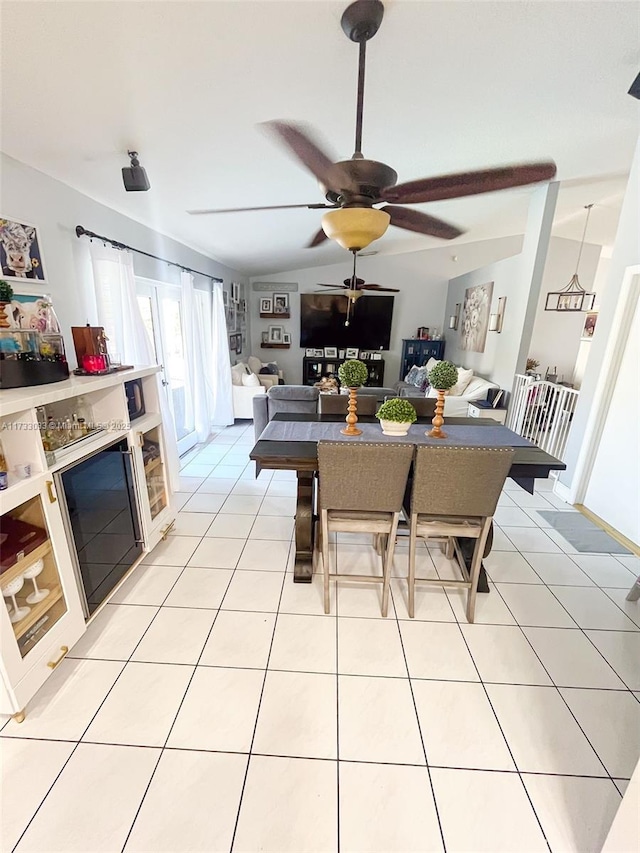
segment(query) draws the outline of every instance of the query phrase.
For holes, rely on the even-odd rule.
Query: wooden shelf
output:
[[[261,319],[290,319],[290,312],[284,313],[262,313],[262,311],[259,315]]]
[[[20,639],[39,619],[45,613],[49,610],[62,598],[63,594],[61,587],[58,584],[54,589],[50,590],[50,594],[42,601],[34,605],[26,605],[31,607],[29,614],[18,622],[12,624],[16,639]]]
[[[162,465],[162,457],[158,456],[147,464],[144,465],[145,475],[148,475],[158,467]]]
[[[51,543],[48,539],[0,575],[0,587],[4,588],[8,583],[21,574],[40,558],[44,558],[47,554],[51,552]]]
[[[266,344],[262,343],[260,348],[267,349],[290,349],[291,344],[281,344],[283,343],[278,344],[274,343],[272,344],[268,343]]]

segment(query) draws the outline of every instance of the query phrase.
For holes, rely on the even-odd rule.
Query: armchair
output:
[[[254,430],[256,442],[274,414],[279,412],[308,413],[316,413],[318,408],[319,389],[311,386],[291,385],[279,385],[269,388],[265,394],[253,398],[253,410]]]

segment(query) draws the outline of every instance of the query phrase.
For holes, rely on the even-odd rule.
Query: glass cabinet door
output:
[[[40,494],[0,516],[0,586],[21,657],[25,657],[64,615],[68,609],[53,550]]]
[[[165,483],[165,467],[162,450],[160,427],[154,427],[141,435],[141,441],[144,472],[151,516],[152,520],[156,518],[168,504],[168,498]]]

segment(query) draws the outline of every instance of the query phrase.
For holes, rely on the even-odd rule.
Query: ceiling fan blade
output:
[[[381,286],[377,284],[364,284],[358,289],[365,290],[374,290],[380,292],[393,292],[397,293],[401,290],[394,288],[390,288]]]
[[[337,285],[321,283],[317,283],[318,288],[319,287],[324,287],[336,289],[346,289],[345,285]]]
[[[391,215],[390,224],[408,230],[444,239],[453,239],[461,235],[463,231],[441,220],[421,212],[398,206],[386,205],[380,209]]]
[[[428,202],[489,192],[551,180],[556,175],[556,165],[551,161],[546,162],[528,163],[491,169],[445,175],[417,180],[386,188],[381,195],[386,201],[403,204]]]
[[[325,233],[321,227],[316,233],[311,240],[306,246],[306,248],[312,248],[316,247],[324,242],[328,240],[328,238]]]
[[[325,152],[313,141],[309,135],[301,126],[288,122],[275,120],[262,123],[264,128],[287,146],[290,151],[320,182],[325,187],[339,193],[352,187],[353,180],[346,172],[333,162]]]
[[[319,204],[306,204],[276,205],[238,208],[214,209],[197,209],[185,211],[191,215],[198,215],[219,214],[243,212],[288,209],[300,209],[304,208],[311,209],[335,209],[338,205]]]

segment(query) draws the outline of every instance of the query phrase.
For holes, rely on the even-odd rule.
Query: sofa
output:
[[[253,419],[253,398],[257,396],[263,396],[269,388],[283,381],[282,371],[270,365],[271,373],[261,373],[267,366],[256,357],[250,356],[246,362],[240,362],[232,366],[231,370],[232,380],[232,395],[234,419]]]
[[[459,376],[464,377],[461,393],[447,393],[445,397],[444,414],[450,417],[466,417],[468,413],[468,406],[470,402],[487,399],[488,390],[499,387],[494,383],[484,378],[470,373],[459,367]],[[394,385],[396,396],[414,398],[425,397],[437,398],[437,390],[429,387],[425,390],[411,383],[400,381]],[[426,367],[429,371],[438,362],[431,358]]]
[[[279,412],[296,413],[316,413],[318,409],[319,389],[313,386],[293,385],[275,385],[268,389],[265,395],[255,395],[252,401],[253,411],[254,430],[256,441],[275,414]]]

